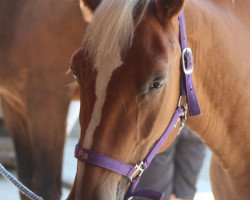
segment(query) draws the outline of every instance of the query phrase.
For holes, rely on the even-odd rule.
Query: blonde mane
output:
[[[84,48],[87,53],[91,58],[95,67],[97,68],[101,66],[104,60],[109,60],[116,57],[120,55],[121,50],[129,47],[132,43],[133,35],[136,25],[140,22],[143,17],[146,10],[148,3],[152,0],[103,0],[95,12],[93,19],[86,31],[85,36],[83,43]],[[138,7],[140,7],[140,13],[135,23],[134,15]]]

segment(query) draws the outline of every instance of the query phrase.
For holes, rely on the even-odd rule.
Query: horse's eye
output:
[[[165,83],[165,79],[163,77],[159,77],[155,79],[154,79],[150,85],[149,88],[149,90],[155,90],[159,89],[163,87]]]

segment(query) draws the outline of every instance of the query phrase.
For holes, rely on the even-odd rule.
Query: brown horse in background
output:
[[[8,0],[0,0],[0,94],[6,123],[12,134],[16,151],[18,168],[18,174],[19,178],[24,184],[32,189],[47,200],[55,200],[60,198],[61,192],[61,177],[62,159],[65,136],[66,117],[72,92],[68,86],[72,81],[71,75],[66,75],[69,65],[71,55],[78,45],[81,39],[85,27],[79,7],[79,2],[76,0],[65,0],[61,1],[47,0],[40,1],[28,0],[24,1]]]
[[[196,131],[213,152],[211,168],[211,181],[215,199],[222,200],[249,200],[250,194],[250,145],[249,123],[250,113],[250,83],[249,79],[250,69],[250,1],[208,0],[149,0],[139,1],[116,0],[102,1],[98,7],[98,0],[93,5],[86,0],[85,4],[93,10],[97,7],[92,21],[86,31],[83,46],[74,56],[72,63],[72,70],[77,77],[80,88],[81,100],[81,108],[80,117],[81,129],[80,146],[132,165],[139,163],[146,155],[151,147],[168,125],[176,108],[180,92],[180,65],[181,51],[179,39],[179,26],[178,15],[183,8],[186,16],[187,37],[189,45],[193,50],[195,65],[193,76],[195,87],[203,116],[188,120],[187,126]],[[74,185],[68,199],[101,200],[123,199],[129,184],[126,178],[108,170],[92,165],[83,163],[79,161]],[[178,131],[178,127],[166,141],[163,151],[172,143]]]

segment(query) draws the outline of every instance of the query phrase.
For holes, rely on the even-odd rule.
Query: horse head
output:
[[[74,55],[72,61],[72,70],[80,86],[81,106],[80,114],[81,134],[78,145],[120,161],[134,165],[144,158],[152,146],[169,124],[177,106],[180,93],[180,67],[181,49],[179,39],[179,25],[178,16],[184,4],[184,0],[135,0],[131,1],[123,0],[96,1],[92,4],[87,0],[83,2],[95,13],[93,19],[86,31],[82,47]],[[122,199],[129,185],[128,180],[117,173],[89,164],[78,162],[76,178],[69,199],[104,200]],[[176,127],[166,142],[162,150],[167,148],[173,141],[180,129]]]

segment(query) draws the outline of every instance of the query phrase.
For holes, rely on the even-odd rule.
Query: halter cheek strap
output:
[[[75,150],[75,157],[80,161],[103,168],[107,169],[127,177],[130,182],[130,186],[125,196],[125,199],[130,199],[133,197],[142,197],[154,200],[161,200],[163,197],[163,193],[158,192],[150,190],[146,190],[134,191],[139,182],[140,178],[142,174],[148,167],[152,161],[171,132],[181,119],[181,129],[185,124],[187,117],[187,106],[183,105],[179,102],[178,106],[167,128],[159,139],[155,143],[147,155],[144,160],[134,166],[127,164],[109,157],[90,150],[81,147],[77,143]],[[193,70],[192,54],[191,50],[187,46],[185,22],[184,14],[183,11],[179,17],[180,27],[180,37],[182,52],[181,89],[180,100],[182,96],[185,96],[186,98],[190,113],[190,116],[200,115],[200,110],[195,93],[191,74]]]
[[[201,114],[199,106],[194,88],[192,77],[192,74],[194,65],[192,55],[192,49],[188,48],[186,31],[185,20],[184,12],[182,11],[179,16],[180,38],[182,53],[182,62],[181,85],[181,96],[185,96],[186,98],[189,110],[190,116],[196,116]]]

